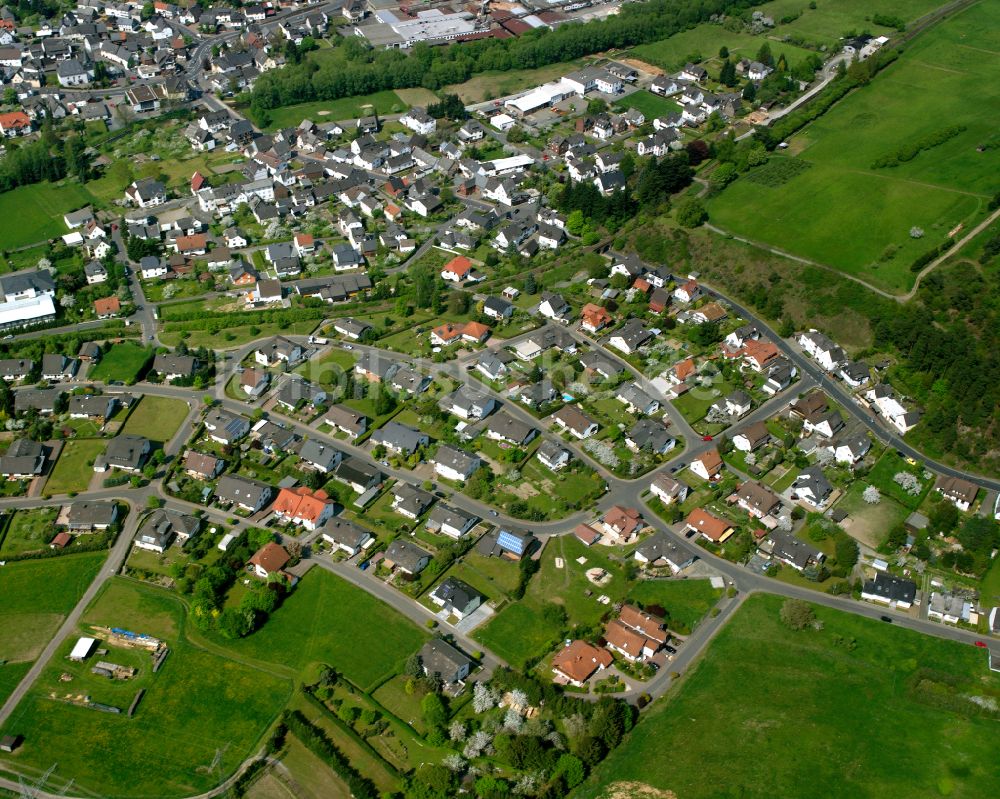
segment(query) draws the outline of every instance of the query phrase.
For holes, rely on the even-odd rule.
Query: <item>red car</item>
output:
[[[702,437],[702,440],[708,442],[713,441],[713,437],[710,435],[706,435]]]
[[[985,642],[981,641],[974,641],[974,646],[981,648],[987,648],[987,644]]]

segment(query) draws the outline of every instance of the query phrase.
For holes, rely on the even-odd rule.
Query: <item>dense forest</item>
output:
[[[539,29],[512,39],[486,39],[439,47],[419,45],[406,54],[398,50],[373,50],[351,37],[337,45],[346,49],[347,65],[341,63],[320,65],[308,59],[263,74],[256,83],[251,96],[250,111],[259,123],[266,122],[268,110],[303,102],[335,99],[390,89],[422,87],[434,90],[446,85],[461,82],[480,72],[535,68],[574,59],[615,48],[624,48],[662,39],[706,21],[715,15],[741,13],[764,0],[653,0],[647,4],[623,5],[620,13],[602,20],[562,26],[553,31]]]

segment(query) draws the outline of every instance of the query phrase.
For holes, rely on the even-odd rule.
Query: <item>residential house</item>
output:
[[[392,488],[393,501],[391,506],[393,511],[405,517],[415,521],[427,511],[433,504],[435,500],[435,496],[429,492],[399,480]]]
[[[375,540],[371,532],[349,520],[339,517],[335,517],[328,520],[321,529],[322,539],[334,549],[345,552],[349,557],[353,557],[369,547]]]
[[[535,438],[539,431],[531,425],[516,419],[504,410],[489,419],[485,428],[487,438],[502,441],[521,447],[526,445]]]
[[[418,654],[420,659],[424,675],[434,679],[440,679],[443,684],[450,685],[461,682],[466,679],[473,667],[473,662],[455,647],[440,638],[434,638],[424,644]]]
[[[186,454],[184,460],[184,471],[193,478],[203,480],[211,480],[216,478],[225,466],[225,461],[215,456],[198,452],[190,449]]]
[[[780,512],[782,505],[780,498],[770,489],[756,481],[746,481],[737,488],[735,495],[737,505],[755,518],[760,519],[771,517]]]
[[[539,313],[545,317],[557,321],[564,322],[568,322],[572,314],[572,310],[564,298],[559,294],[548,292],[544,292],[538,308]]]
[[[161,554],[165,552],[176,538],[182,546],[200,530],[201,520],[194,516],[164,509],[159,509],[154,511],[146,518],[137,531],[134,543],[136,547]]]
[[[559,409],[552,417],[552,421],[563,430],[567,430],[578,439],[585,439],[597,433],[599,426],[597,422],[591,419],[579,409],[576,405],[568,404]]]
[[[232,474],[222,475],[216,486],[215,495],[220,504],[235,506],[251,514],[259,512],[266,506],[273,496],[273,490],[270,485],[254,479]]]
[[[611,666],[613,662],[613,655],[605,649],[600,648],[581,640],[577,639],[562,648],[554,657],[552,663],[552,669],[556,676],[556,680],[580,688],[596,673]]]
[[[714,480],[720,473],[723,467],[723,461],[719,453],[717,448],[713,448],[692,459],[689,467],[692,472],[705,480]]]
[[[968,512],[974,503],[978,492],[978,486],[970,481],[956,477],[940,475],[935,482],[935,490],[953,503],[960,511]]]
[[[431,511],[425,523],[428,530],[444,535],[457,540],[469,533],[479,521],[478,517],[444,503],[438,503]]]
[[[422,447],[427,447],[430,441],[429,437],[421,431],[398,422],[390,421],[374,432],[369,440],[376,446],[382,446],[391,452],[407,457]]]
[[[792,499],[806,503],[819,510],[824,509],[829,503],[830,498],[834,490],[832,485],[825,476],[820,465],[814,465],[801,470],[790,487],[790,494]]]
[[[629,543],[643,527],[642,517],[638,509],[615,505],[606,512],[601,521],[605,532],[621,543]]]
[[[311,531],[316,530],[334,513],[335,504],[323,490],[312,490],[304,486],[294,488],[281,488],[272,507],[274,514],[283,522],[294,524]]]
[[[664,455],[676,446],[676,440],[670,433],[667,424],[660,419],[642,418],[634,425],[626,436],[625,443],[630,449],[636,452],[646,451],[659,455]]]
[[[735,531],[733,524],[726,519],[719,517],[703,508],[695,508],[688,515],[685,521],[685,529],[701,535],[710,541],[717,544],[725,542]]]
[[[18,438],[11,443],[4,455],[0,456],[0,475],[9,480],[31,479],[44,473],[47,461],[47,452],[41,443],[25,438]]]
[[[350,438],[355,439],[366,433],[370,421],[367,416],[344,404],[336,404],[329,409],[324,417],[324,422],[333,428],[347,434]]]
[[[665,566],[669,568],[673,574],[677,574],[696,560],[688,551],[677,544],[666,531],[657,531],[641,542],[636,549],[634,555],[635,560],[646,566],[657,568]]]
[[[674,478],[665,472],[660,472],[655,475],[650,485],[650,492],[659,499],[662,504],[667,505],[683,503],[689,492],[689,487],[684,483]]]
[[[861,599],[903,610],[910,609],[916,598],[917,587],[914,582],[881,571],[876,573],[874,579],[868,580],[862,585]]]
[[[469,479],[475,471],[483,465],[478,456],[460,450],[449,445],[441,444],[431,461],[437,474],[443,478],[458,482],[462,482]]]
[[[398,538],[391,542],[385,552],[383,562],[388,569],[400,572],[409,577],[413,577],[423,570],[431,560],[431,553],[404,538]]]
[[[825,554],[817,548],[811,546],[790,532],[776,529],[769,532],[766,537],[758,546],[758,551],[761,555],[785,564],[801,572],[809,566],[821,564],[825,559]]]
[[[540,463],[553,471],[558,471],[567,465],[571,459],[571,455],[569,451],[555,441],[545,440],[539,447],[536,453]]]
[[[489,416],[497,407],[497,402],[492,396],[477,391],[471,386],[460,386],[459,388],[439,401],[439,408],[464,420],[478,420]]]
[[[141,470],[151,449],[151,443],[147,438],[131,435],[119,435],[110,440],[103,454],[98,456],[94,461],[93,468],[94,472],[102,472],[113,469],[135,473]]]
[[[249,560],[249,565],[256,577],[269,581],[282,575],[284,568],[291,559],[289,553],[280,545],[273,541],[267,543],[256,552]]]
[[[333,473],[334,479],[349,486],[357,493],[362,494],[381,483],[384,477],[377,468],[357,458],[349,456],[342,460]]]
[[[58,519],[57,523],[64,524],[72,533],[85,533],[97,530],[103,531],[108,529],[117,522],[119,514],[118,504],[114,502],[99,502],[83,500],[79,500],[71,503],[65,510],[65,514]]]
[[[755,422],[741,430],[733,436],[732,440],[735,449],[744,453],[754,452],[765,445],[770,441],[771,437],[769,430],[764,422]]]
[[[609,337],[608,345],[626,354],[632,354],[652,339],[655,335],[646,328],[640,319],[630,319]]]
[[[466,583],[454,577],[449,577],[440,583],[430,594],[431,601],[448,615],[461,620],[476,611],[484,601],[484,597]]]
[[[343,458],[344,453],[324,442],[313,439],[308,439],[301,444],[298,452],[300,465],[323,474],[331,473],[339,464]]]

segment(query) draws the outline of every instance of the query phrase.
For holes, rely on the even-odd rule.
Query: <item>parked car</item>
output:
[[[886,615],[882,615],[881,617],[880,615],[880,620],[887,623],[892,623],[893,619],[890,617]]]

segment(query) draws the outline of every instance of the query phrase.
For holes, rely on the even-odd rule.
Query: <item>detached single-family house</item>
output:
[[[386,549],[383,562],[387,568],[401,572],[408,576],[414,576],[423,570],[431,560],[432,554],[404,538],[397,538]]]
[[[583,686],[595,673],[611,666],[613,662],[613,656],[609,651],[578,639],[573,641],[560,650],[553,659],[552,668],[558,682],[563,682],[578,688]]]
[[[874,579],[868,580],[863,584],[861,596],[863,600],[877,603],[904,610],[910,608],[915,601],[917,588],[916,584],[909,580],[891,575],[884,571],[876,572]]]
[[[685,522],[686,529],[700,535],[714,543],[724,543],[735,531],[734,525],[726,519],[717,516],[703,508],[695,508],[688,515]]]
[[[587,416],[575,405],[570,404],[562,406],[552,417],[553,422],[563,430],[567,430],[576,438],[582,440],[596,434],[599,428],[598,423]]]
[[[431,601],[449,615],[461,620],[475,611],[483,603],[484,599],[478,592],[466,583],[454,577],[449,577],[438,585],[430,595]]]

